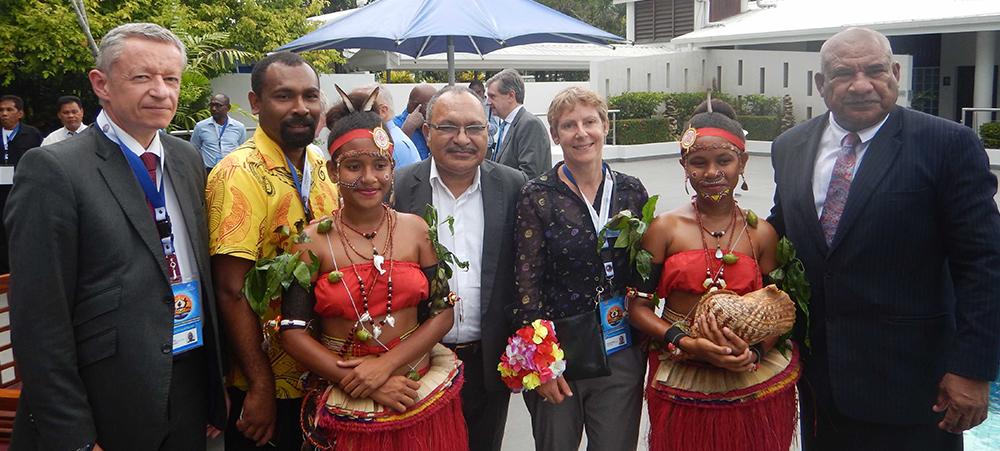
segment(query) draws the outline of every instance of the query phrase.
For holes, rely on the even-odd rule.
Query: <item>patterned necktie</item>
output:
[[[145,152],[139,156],[143,162],[145,167],[148,172],[150,178],[155,185],[157,180],[156,175],[158,163],[158,157],[155,153],[151,152]]]
[[[503,120],[500,123],[498,135],[493,154],[492,161],[497,161],[500,155],[500,151],[502,146],[505,127],[508,125],[507,121]]]
[[[829,185],[820,220],[827,244],[831,244],[834,237],[849,194],[857,158],[856,151],[861,138],[855,133],[851,132],[842,139],[841,146],[841,152],[835,163]]]

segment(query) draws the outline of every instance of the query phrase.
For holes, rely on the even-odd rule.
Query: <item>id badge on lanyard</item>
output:
[[[290,159],[286,156],[286,163],[293,180],[293,184],[298,192],[299,196],[307,222],[313,219],[310,209],[309,201],[309,197],[312,183],[311,166],[308,153],[309,151],[308,147],[304,149],[303,162],[303,170],[300,178],[299,174]]]
[[[199,280],[192,280],[187,282],[172,284],[171,287],[174,297],[173,333],[172,344],[173,355],[177,355],[204,345],[203,329],[203,307]]]

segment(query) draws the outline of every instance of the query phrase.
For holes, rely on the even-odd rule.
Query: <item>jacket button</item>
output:
[[[172,351],[172,345],[170,344],[163,344],[161,348],[161,352],[164,354],[170,354]]]

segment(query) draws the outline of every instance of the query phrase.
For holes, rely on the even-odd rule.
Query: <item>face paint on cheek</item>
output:
[[[343,189],[350,190],[356,190],[361,183],[362,176],[358,176],[354,181],[350,182],[346,182],[341,179],[341,180],[337,182],[338,186]]]

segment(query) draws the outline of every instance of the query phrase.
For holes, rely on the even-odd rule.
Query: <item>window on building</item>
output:
[[[651,92],[652,91],[651,80],[651,73],[647,73],[646,82],[646,90],[647,92]]]
[[[760,69],[760,80],[759,93],[764,95],[765,91],[765,82],[766,70],[763,66]]]
[[[912,108],[932,115],[937,115],[939,111],[938,106],[939,101],[940,67],[914,67],[912,70],[913,75],[911,95],[911,104]]]
[[[807,107],[806,108],[806,117],[807,119],[811,119],[813,116],[813,110],[811,106]]]
[[[738,60],[737,80],[738,86],[743,86],[743,61],[742,59]]]
[[[631,68],[627,68],[626,71],[626,92],[631,92]]]
[[[670,62],[666,63],[665,72],[665,78],[666,88],[669,90],[671,83],[671,81]]]
[[[807,74],[807,88],[806,92],[807,96],[812,96],[813,94],[813,88],[814,82],[813,84],[814,72],[812,71],[808,71]]]
[[[606,78],[605,81],[605,96],[607,97],[611,96],[610,83],[610,79]]]
[[[721,91],[722,89],[723,84],[722,75],[722,66],[717,66],[716,71],[716,79],[714,88]]]
[[[689,69],[685,67],[683,74],[683,92],[688,92],[689,82]]]
[[[789,63],[784,61],[783,66],[783,88],[788,88],[789,78]]]

